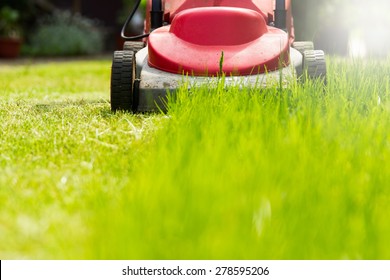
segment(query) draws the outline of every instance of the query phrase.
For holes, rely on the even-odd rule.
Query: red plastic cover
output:
[[[221,55],[223,51],[223,72],[232,75],[248,75],[272,71],[289,64],[289,42],[287,33],[279,29],[267,26],[263,15],[253,10],[242,8],[220,7],[207,7],[205,8],[195,8],[184,10],[175,16],[170,26],[161,27],[151,33],[148,40],[149,64],[153,67],[168,72],[180,74],[185,73],[198,76],[214,76],[220,72]]]
[[[199,7],[215,7],[220,6],[241,8],[245,8],[253,10],[259,12],[264,18],[268,24],[274,20],[275,0],[163,0],[164,19],[167,23],[171,23],[174,17],[180,12],[184,10]],[[291,44],[294,40],[294,31],[291,0],[285,0],[285,2],[287,13],[287,30],[290,40]],[[145,32],[150,33],[149,12],[146,13]],[[151,0],[147,0],[147,11],[151,9]]]

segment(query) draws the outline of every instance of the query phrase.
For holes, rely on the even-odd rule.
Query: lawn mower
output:
[[[122,50],[114,52],[111,77],[111,107],[112,111],[123,110],[138,112],[165,110],[167,92],[174,92],[182,83],[184,78],[189,80],[189,85],[197,85],[206,84],[224,75],[226,85],[239,82],[250,85],[267,84],[267,80],[289,77],[317,79],[318,78],[326,79],[326,67],[324,51],[314,50],[313,42],[294,42],[294,29],[290,0],[147,0],[144,34],[129,37],[125,32],[142,0],[138,0],[123,27],[121,34],[125,42]]]

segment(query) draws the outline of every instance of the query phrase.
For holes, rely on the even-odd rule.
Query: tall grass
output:
[[[107,102],[86,102],[77,92],[63,103],[51,103],[41,106],[33,94],[24,97],[22,101],[2,102],[0,113],[2,121],[1,152],[0,199],[4,201],[0,218],[0,258],[174,259],[388,259],[390,255],[390,225],[387,218],[390,211],[389,169],[390,151],[390,61],[356,61],[328,58],[328,83],[325,88],[320,82],[307,82],[303,85],[293,82],[286,88],[273,87],[266,89],[255,88],[223,87],[223,78],[216,84],[188,90],[184,85],[175,98],[170,98],[168,115],[135,115],[123,113],[111,114]],[[17,96],[17,91],[6,91],[7,96]],[[108,77],[103,70],[97,80]],[[98,96],[107,94],[103,89]]]
[[[170,121],[158,133],[132,175],[132,183],[122,190],[119,198],[109,209],[103,208],[96,225],[98,229],[92,240],[96,245],[90,256],[102,258],[191,259],[365,259],[390,258],[390,226],[387,222],[390,205],[388,185],[390,181],[389,165],[390,155],[389,135],[390,117],[388,98],[390,91],[390,67],[384,62],[345,61],[333,58],[329,62],[329,82],[326,88],[319,82],[308,82],[302,86],[293,82],[289,87],[281,91],[276,87],[268,89],[230,87],[225,90],[218,85],[189,90],[183,89],[170,105]]]

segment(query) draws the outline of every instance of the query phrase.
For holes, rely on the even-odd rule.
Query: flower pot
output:
[[[22,40],[18,38],[8,38],[2,37],[4,38],[0,38],[0,57],[3,58],[15,58],[19,56],[22,43]]]

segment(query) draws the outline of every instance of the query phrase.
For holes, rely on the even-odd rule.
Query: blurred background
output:
[[[84,0],[0,0],[0,45],[5,45],[4,37],[11,37],[14,45],[19,42],[21,54],[29,56],[50,56],[89,55],[107,53],[120,48],[122,43],[119,34],[126,17],[133,7],[135,0],[114,0],[106,1]],[[390,0],[375,0],[371,1],[355,0],[292,0],[295,26],[296,40],[307,40],[314,41],[317,49],[323,49],[329,54],[365,57],[370,56],[383,57],[390,55],[390,18],[387,14],[390,9]],[[144,11],[142,7],[133,22],[130,33],[137,34],[142,33]]]

